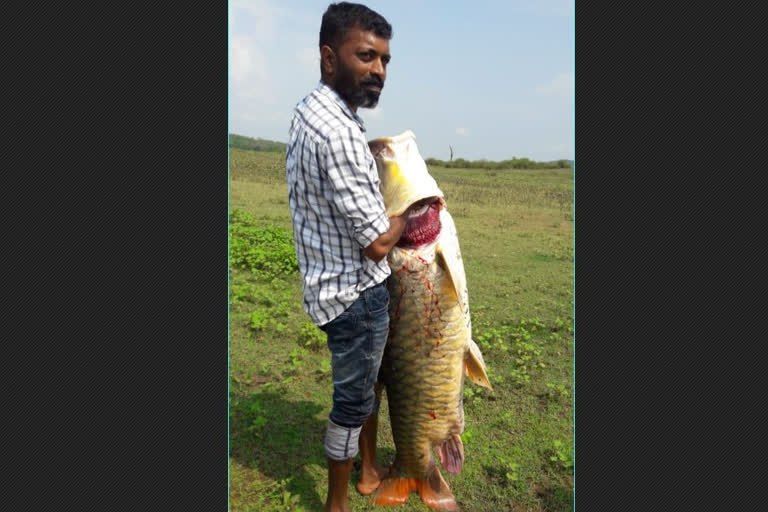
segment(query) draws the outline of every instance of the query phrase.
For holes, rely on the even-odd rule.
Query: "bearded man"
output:
[[[321,80],[313,91],[297,104],[290,127],[286,156],[286,174],[296,253],[302,278],[304,309],[316,325],[326,332],[332,367],[333,401],[325,437],[324,447],[328,463],[329,485],[324,512],[349,512],[347,490],[353,461],[359,450],[361,457],[361,478],[356,489],[366,496],[377,488],[383,476],[376,463],[377,402],[374,389],[389,329],[389,297],[385,282],[390,272],[385,256],[399,239],[405,227],[407,214],[390,218],[386,215],[374,159],[367,143],[364,122],[357,114],[357,108],[375,108],[385,83],[392,27],[381,15],[360,4],[341,2],[329,6],[322,18],[320,33]]]

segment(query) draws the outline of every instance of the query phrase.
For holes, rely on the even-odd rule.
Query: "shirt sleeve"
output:
[[[351,235],[364,249],[389,229],[389,222],[379,188],[378,176],[369,170],[369,161],[366,155],[369,150],[365,139],[350,128],[345,128],[334,132],[329,138],[324,150],[325,164],[332,194],[329,200],[351,228]]]

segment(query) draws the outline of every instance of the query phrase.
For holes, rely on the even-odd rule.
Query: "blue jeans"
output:
[[[353,428],[361,426],[373,411],[375,399],[374,386],[376,382],[389,329],[389,293],[384,282],[363,291],[356,301],[338,317],[321,327],[327,334],[327,341],[331,356],[332,379],[334,388],[332,409],[329,418],[336,424],[344,427]]]

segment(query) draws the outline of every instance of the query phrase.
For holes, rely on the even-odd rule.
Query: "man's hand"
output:
[[[406,226],[409,213],[413,210],[417,210],[426,204],[434,202],[437,198],[435,197],[429,197],[420,200],[412,204],[399,216],[389,218],[390,226],[389,230],[383,234],[363,251],[365,256],[378,263],[382,259],[383,259],[399,240]]]
[[[407,216],[412,207],[409,207],[402,215],[389,218],[390,228],[367,247],[363,251],[364,255],[377,263],[384,258],[399,240],[405,228],[407,221]]]

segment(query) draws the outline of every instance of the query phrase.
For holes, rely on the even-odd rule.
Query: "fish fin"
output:
[[[474,384],[493,390],[486,371],[486,366],[481,352],[474,340],[470,339],[468,345],[468,350],[465,357],[465,374]]]
[[[392,467],[387,477],[382,480],[378,487],[374,496],[374,504],[381,506],[389,506],[402,505],[406,503],[411,492],[418,489],[418,479],[401,477],[397,475],[393,467]]]
[[[442,467],[451,474],[457,474],[461,473],[463,467],[464,453],[463,444],[460,437],[458,435],[454,435],[440,444],[437,448],[437,450]]]
[[[458,261],[454,261],[446,255],[446,251],[442,246],[438,246],[435,253],[437,265],[441,268],[450,282],[450,288],[453,292],[455,299],[459,304],[462,311],[468,314],[468,309],[466,306],[466,287],[463,281],[463,273],[456,268],[459,263]]]
[[[456,300],[463,314],[470,338],[472,330],[469,308],[468,291],[465,272],[455,224],[451,216],[446,210],[441,210],[440,219],[443,230],[440,237],[439,242],[435,249],[435,256],[436,262],[450,280]]]
[[[443,478],[438,468],[434,466],[427,479],[420,479],[416,480],[417,489],[423,503],[433,509],[449,511],[458,511],[459,507],[447,483]]]

